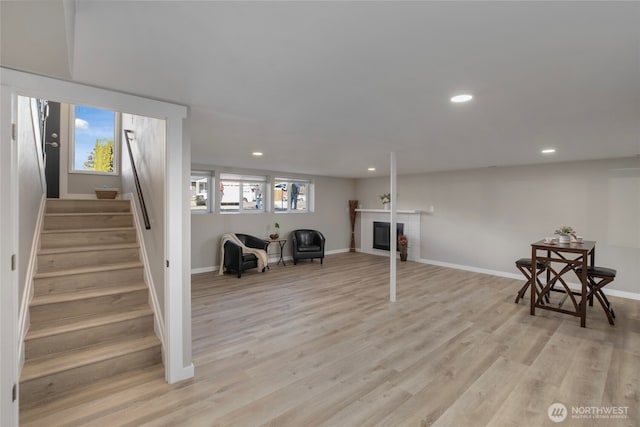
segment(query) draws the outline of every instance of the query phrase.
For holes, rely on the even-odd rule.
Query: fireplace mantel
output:
[[[392,210],[386,209],[356,209],[356,212],[377,213],[386,213],[390,214]],[[399,214],[419,214],[426,213],[426,211],[418,210],[397,210],[396,212]]]

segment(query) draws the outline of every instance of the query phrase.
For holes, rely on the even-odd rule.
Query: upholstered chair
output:
[[[298,260],[303,259],[310,259],[319,258],[322,265],[324,257],[325,238],[320,231],[308,229],[298,229],[300,230],[295,230],[291,233],[292,249],[292,255],[295,266]]]

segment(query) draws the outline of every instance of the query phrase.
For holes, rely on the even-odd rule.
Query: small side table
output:
[[[283,266],[286,266],[285,262],[283,258],[283,254],[285,245],[286,245],[287,239],[268,239],[267,241],[269,244],[278,242],[277,243],[279,244],[280,255],[279,259],[277,263],[278,264],[282,263]]]

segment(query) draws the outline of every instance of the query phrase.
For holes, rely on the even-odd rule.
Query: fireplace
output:
[[[389,257],[389,249],[385,250],[374,248],[374,242],[373,223],[377,221],[390,223],[390,211],[381,209],[357,209],[360,215],[360,240],[358,250],[364,253],[375,255]],[[423,215],[423,211],[417,210],[398,210],[396,218],[397,224],[403,224],[402,232],[397,233],[407,235],[408,242],[407,251],[409,260],[421,260],[421,224]],[[387,247],[389,240],[385,237],[384,242]],[[389,235],[385,233],[385,236]]]
[[[390,222],[385,222],[373,221],[373,248],[383,250],[390,251]],[[397,229],[397,237],[404,233],[404,223],[396,223]],[[396,245],[397,248],[400,245]]]

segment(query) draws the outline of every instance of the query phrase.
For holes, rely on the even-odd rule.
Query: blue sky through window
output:
[[[74,166],[74,170],[86,170],[84,164],[87,160],[95,145],[97,139],[101,139],[106,138],[115,142],[115,112],[91,107],[81,106],[75,106],[75,143]]]

